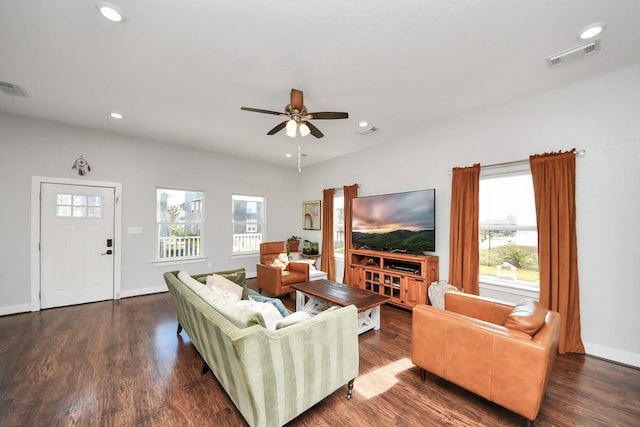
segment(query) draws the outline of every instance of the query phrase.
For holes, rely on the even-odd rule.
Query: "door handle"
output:
[[[111,249],[108,250],[104,253],[100,254],[103,255],[111,255],[113,253]]]

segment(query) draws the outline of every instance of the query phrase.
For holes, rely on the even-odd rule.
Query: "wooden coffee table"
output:
[[[291,285],[292,288],[296,289],[296,311],[304,311],[314,316],[332,306],[340,306],[355,305],[358,310],[358,335],[371,329],[380,330],[380,306],[390,300],[390,298],[368,291],[358,288],[327,280],[317,280],[312,282],[300,283]]]

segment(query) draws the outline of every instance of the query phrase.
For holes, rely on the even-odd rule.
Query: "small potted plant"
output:
[[[289,247],[289,252],[298,252],[298,248],[301,238],[301,237],[294,235],[293,235],[287,239],[288,249]]]

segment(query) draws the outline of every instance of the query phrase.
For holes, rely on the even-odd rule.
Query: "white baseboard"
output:
[[[640,354],[636,354],[603,346],[595,344],[584,342],[585,352],[589,355],[620,363],[631,366],[638,367],[640,368]]]
[[[22,305],[7,306],[3,306],[5,307],[0,306],[0,316],[10,315],[15,314],[27,312],[31,312],[31,305],[29,304],[20,304]]]
[[[159,286],[155,286],[151,287],[134,289],[130,290],[125,290],[120,292],[120,298],[125,298],[144,295],[153,294],[157,293],[168,292],[168,289],[166,285],[161,285]]]

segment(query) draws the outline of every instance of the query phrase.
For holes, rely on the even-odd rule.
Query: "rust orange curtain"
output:
[[[561,355],[567,352],[578,353],[585,353],[581,336],[577,257],[575,186],[575,150],[563,153],[547,153],[530,157],[531,172],[533,180],[537,220],[540,282],[540,301],[544,306],[561,314],[562,320],[560,338],[558,350]]]
[[[479,248],[478,244],[479,228],[479,188],[480,164],[476,164],[470,167],[462,168],[453,168],[450,221],[450,246],[449,269],[449,283],[461,288],[467,293],[479,295]]]
[[[322,215],[322,231],[321,270],[327,273],[327,279],[335,282],[334,244],[333,233],[333,204],[335,189],[325,189],[323,192]]]
[[[350,186],[343,186],[344,204],[344,266],[343,283],[348,284],[350,261],[348,254],[348,250],[351,249],[352,242],[351,237],[351,233],[352,229],[351,225],[352,209],[352,200],[357,197],[358,188],[358,184],[354,184]]]

